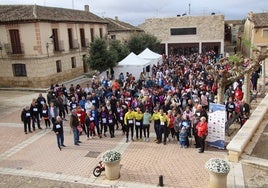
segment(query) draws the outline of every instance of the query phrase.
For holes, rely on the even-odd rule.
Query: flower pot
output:
[[[210,177],[209,184],[209,188],[227,188],[227,177],[228,173],[216,173],[212,171],[209,171]]]
[[[120,175],[120,160],[116,160],[118,161],[108,162],[104,162],[105,164],[105,172],[106,178],[110,180],[114,180],[119,179]]]

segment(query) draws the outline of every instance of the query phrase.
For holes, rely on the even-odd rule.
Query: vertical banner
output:
[[[209,104],[208,123],[208,134],[207,138],[208,144],[214,147],[216,147],[220,149],[225,149],[225,123],[227,119],[226,116],[226,112],[225,105],[219,104],[211,103]]]

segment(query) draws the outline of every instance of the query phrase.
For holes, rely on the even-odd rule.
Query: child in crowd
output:
[[[186,144],[188,136],[188,135],[186,131],[186,128],[184,127],[183,126],[179,134],[179,136],[180,144],[181,148],[187,148],[187,142]]]

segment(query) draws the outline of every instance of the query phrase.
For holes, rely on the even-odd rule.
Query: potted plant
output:
[[[121,153],[115,150],[109,150],[105,152],[102,157],[102,161],[104,162],[105,166],[105,170],[106,178],[110,180],[114,180],[119,178],[120,176],[120,167]]]
[[[230,170],[230,166],[225,160],[217,158],[212,158],[206,162],[205,167],[209,170],[210,176],[209,188],[227,188],[227,176]]]

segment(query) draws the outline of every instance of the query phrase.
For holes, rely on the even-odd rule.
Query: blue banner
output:
[[[219,104],[211,103],[209,104],[208,123],[208,134],[207,138],[208,144],[219,149],[225,149],[225,123],[227,119],[226,116],[226,112],[225,105]]]

